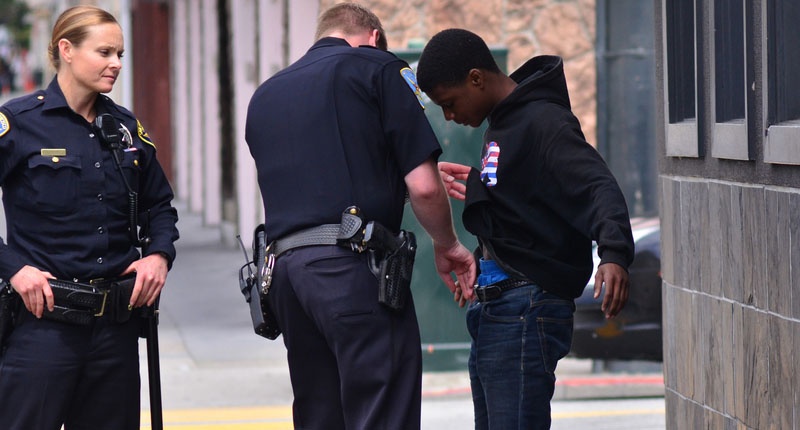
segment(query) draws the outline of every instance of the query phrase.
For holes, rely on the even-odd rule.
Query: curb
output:
[[[664,380],[662,374],[649,373],[645,374],[624,374],[600,373],[592,375],[557,375],[556,385],[553,400],[566,400],[612,398],[664,397]],[[431,372],[423,373],[423,388],[422,395],[424,399],[441,399],[459,397],[471,397],[471,392],[468,372],[460,371],[458,372]]]
[[[664,397],[664,384],[663,375],[659,374],[625,375],[600,374],[595,376],[577,377],[567,377],[557,380],[553,400],[567,400],[601,398]]]

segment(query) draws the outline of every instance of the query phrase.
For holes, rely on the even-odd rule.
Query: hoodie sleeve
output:
[[[570,222],[573,227],[598,243],[598,253],[602,264],[613,262],[627,269],[633,260],[634,246],[630,224],[630,218],[624,196],[616,180],[597,150],[586,142],[577,120],[571,114],[558,128],[554,129],[554,134],[545,146],[545,169],[555,185],[553,192],[559,197],[552,199],[554,209]]]

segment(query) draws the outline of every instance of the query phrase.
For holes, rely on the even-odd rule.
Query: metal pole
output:
[[[161,393],[160,368],[158,337],[158,298],[151,309],[149,307],[149,315],[146,316],[146,334],[148,366],[149,391],[151,422],[151,426],[153,430],[163,430],[162,404]]]

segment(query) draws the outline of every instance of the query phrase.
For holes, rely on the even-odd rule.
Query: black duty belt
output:
[[[135,281],[135,274],[121,278],[113,279],[102,279],[85,282],[77,282],[55,279],[49,279],[48,281],[54,296],[55,305],[53,312],[45,309],[44,316],[48,319],[82,325],[88,325],[94,319],[108,314],[120,323],[127,320],[130,314],[128,304]]]
[[[369,226],[361,217],[360,209],[352,205],[343,212],[340,224],[325,224],[295,232],[270,243],[265,254],[275,257],[291,249],[308,246],[321,245],[337,245],[350,248],[355,251],[362,252],[365,245],[362,241],[365,229]]]
[[[491,284],[474,288],[475,296],[477,296],[479,302],[487,302],[496,299],[504,292],[513,289],[532,284],[531,281],[519,279],[510,278]]]
[[[93,284],[73,282],[55,279],[48,280],[56,304],[52,313],[57,315],[48,315],[56,319],[62,317],[69,319],[75,318],[83,322],[88,322],[94,317],[98,317],[104,315],[109,290]]]
[[[326,224],[307,229],[291,234],[273,242],[270,246],[268,253],[273,253],[276,257],[285,252],[292,249],[301,247],[317,245],[336,245],[340,236],[341,224]]]

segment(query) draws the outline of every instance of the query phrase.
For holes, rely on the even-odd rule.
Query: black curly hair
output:
[[[417,71],[417,81],[421,90],[427,92],[439,86],[452,87],[463,83],[471,69],[482,69],[496,73],[502,73],[483,39],[476,34],[467,30],[454,28],[441,31],[432,37],[423,50],[418,62]]]

